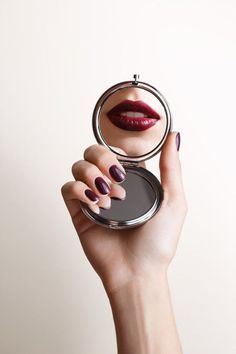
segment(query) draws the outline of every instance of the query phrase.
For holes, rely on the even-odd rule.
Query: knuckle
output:
[[[62,184],[61,191],[61,193],[63,197],[71,186],[73,182],[69,181],[70,182],[66,182],[63,186]]]
[[[84,161],[85,160],[79,160],[77,161],[72,165],[71,170],[73,175],[77,172],[79,168]]]
[[[94,151],[95,147],[95,143],[94,145],[92,145],[88,147],[84,150],[84,155],[83,153],[84,158],[85,160],[87,156],[91,154],[90,153]]]
[[[114,160],[114,154],[109,150],[105,147],[100,145],[93,145],[89,147],[87,151],[85,151],[84,156],[85,160],[89,160],[90,163],[94,164],[94,166],[97,166],[100,170],[104,170],[105,169],[110,165],[112,160]]]
[[[87,159],[96,152],[102,150],[100,151],[105,150],[105,147],[101,145],[97,144],[94,144],[85,149],[84,153],[84,157],[85,161]]]
[[[70,181],[63,185],[61,189],[62,190],[62,194],[65,199],[70,199],[72,197],[77,197],[79,195],[81,188],[83,184],[79,181]]]

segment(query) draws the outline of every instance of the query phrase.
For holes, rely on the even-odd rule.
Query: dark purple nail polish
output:
[[[121,182],[125,179],[125,175],[118,166],[114,165],[112,165],[109,170],[109,172],[112,178],[117,182]]]
[[[177,151],[179,151],[181,139],[179,131],[176,136],[176,143]]]
[[[91,190],[90,189],[86,189],[85,191],[85,195],[92,201],[97,201],[99,200],[99,196]]]
[[[101,177],[97,177],[95,180],[95,184],[100,193],[104,195],[108,194],[110,192],[110,188],[103,178]]]

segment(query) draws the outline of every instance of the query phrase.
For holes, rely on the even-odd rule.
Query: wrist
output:
[[[153,289],[158,286],[161,279],[167,278],[167,274],[168,266],[164,265],[159,265],[157,266],[144,266],[136,268],[134,272],[127,270],[127,266],[123,271],[121,267],[119,270],[115,272],[113,271],[111,275],[106,275],[106,277],[102,277],[102,281],[106,292],[109,298],[119,292],[123,290],[127,289],[132,286],[133,290],[136,287],[140,289],[143,285],[144,287],[148,286]]]
[[[167,276],[167,268],[160,269],[154,273],[152,272],[144,274],[136,274],[129,278],[129,281],[118,287],[110,288],[107,292],[111,306],[115,325],[117,342],[118,354],[157,354],[161,353],[182,354],[181,347],[176,327],[170,299]]]
[[[159,353],[159,348],[161,344],[157,334],[162,330],[158,320],[156,319],[163,315],[156,304],[168,301],[168,290],[167,275],[166,271],[162,270],[154,275],[150,275],[146,278],[138,276],[134,276],[130,281],[120,288],[114,289],[108,293],[108,295],[112,310],[115,324],[117,338],[118,354],[148,354]]]

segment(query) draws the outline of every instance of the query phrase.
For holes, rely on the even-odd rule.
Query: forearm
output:
[[[182,354],[180,342],[178,336],[173,313],[171,303],[167,277],[166,272],[163,271],[153,277],[148,277],[148,279],[139,278],[135,278],[121,289],[112,291],[108,294],[113,314],[116,331],[118,354]]]

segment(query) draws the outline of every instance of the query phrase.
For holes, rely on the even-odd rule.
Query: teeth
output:
[[[123,112],[122,111],[121,116],[125,117],[134,118],[144,118],[148,116],[143,113],[139,112],[127,111],[128,112]]]

